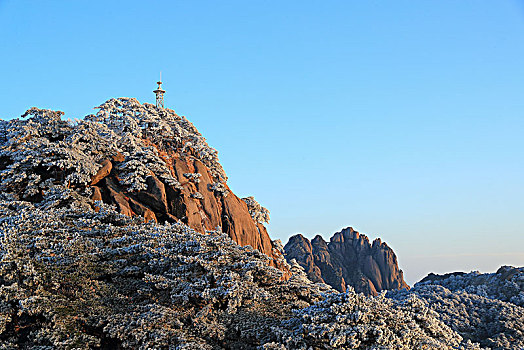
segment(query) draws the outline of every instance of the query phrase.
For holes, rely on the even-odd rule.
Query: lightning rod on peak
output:
[[[165,90],[162,89],[161,84],[162,86],[161,75],[161,71],[160,74],[160,80],[156,83],[158,84],[158,88],[157,89],[153,91],[155,93],[156,97],[156,107],[159,108],[164,108],[164,102],[163,95],[164,97]]]

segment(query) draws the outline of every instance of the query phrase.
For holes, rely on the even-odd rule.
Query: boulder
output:
[[[130,206],[134,213],[143,217],[144,217],[145,222],[154,221],[154,222],[158,222],[158,221],[154,212],[149,208],[140,203],[132,198],[129,198],[129,202]]]
[[[109,197],[109,203],[117,206],[117,210],[122,214],[127,216],[132,217],[134,213],[133,212],[129,204],[128,199],[123,193],[117,184],[110,179],[106,178],[105,180],[106,184],[106,189],[107,197]]]
[[[96,186],[92,186],[92,191],[91,199],[94,201],[100,201],[102,200],[102,196],[100,188]]]

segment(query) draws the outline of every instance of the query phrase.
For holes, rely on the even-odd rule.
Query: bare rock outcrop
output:
[[[324,283],[321,272],[320,268],[315,264],[315,258],[313,254],[313,250],[311,242],[306,238],[299,234],[291,237],[285,247],[286,255],[286,259],[290,260],[295,259],[303,267],[308,277],[311,281],[320,283]]]
[[[305,270],[309,278],[313,281],[325,283],[344,293],[350,285],[358,292],[362,292],[368,295],[377,295],[380,291],[385,290],[409,288],[403,278],[403,273],[399,268],[396,256],[392,249],[378,238],[370,244],[368,237],[356,231],[349,227],[333,235],[328,244],[319,234],[311,241],[299,234],[290,238],[284,249],[288,260],[295,259]]]

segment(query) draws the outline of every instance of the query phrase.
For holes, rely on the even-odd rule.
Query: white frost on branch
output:
[[[97,114],[87,116],[84,120],[75,122],[61,120],[63,112],[32,108],[23,115],[24,119],[17,119],[0,122],[0,191],[13,194],[17,199],[30,199],[40,197],[43,191],[51,185],[61,185],[72,188],[82,188],[89,185],[92,178],[101,167],[101,161],[117,156],[125,158],[114,167],[121,184],[132,192],[146,189],[146,178],[153,174],[166,184],[181,189],[181,185],[173,175],[172,164],[166,163],[170,155],[177,153],[198,159],[206,165],[217,182],[225,182],[227,178],[218,160],[217,151],[209,146],[194,126],[184,117],[177,116],[172,110],[166,109],[160,111],[154,106],[146,103],[142,105],[135,98],[121,98],[110,100],[101,105]],[[191,177],[192,181],[199,182],[196,174]]]
[[[109,100],[98,107],[99,111],[96,115],[87,116],[85,120],[90,120],[105,124],[119,135],[129,134],[137,138],[146,138],[158,145],[189,154],[200,160],[210,169],[213,176],[220,181],[227,181],[227,177],[218,160],[218,152],[207,144],[205,139],[192,124],[183,116],[179,116],[171,109],[158,110],[154,105],[146,103],[141,105],[135,98],[119,98]]]
[[[183,176],[189,180],[195,183],[200,183],[200,177],[203,176],[199,173],[184,173]]]
[[[221,195],[226,198],[229,193],[229,191],[227,188],[224,184],[219,182],[215,182],[215,183],[209,185],[209,190],[213,191],[217,194]]]

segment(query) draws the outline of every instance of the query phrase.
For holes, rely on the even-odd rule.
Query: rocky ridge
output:
[[[439,285],[444,287],[451,291],[456,292],[461,291],[487,298],[511,303],[517,306],[524,307],[524,267],[501,266],[495,273],[488,273],[482,274],[477,271],[468,273],[458,272],[441,275],[435,274],[430,274],[416,284],[419,286],[428,285]]]
[[[403,272],[399,269],[396,255],[390,247],[379,239],[374,240],[371,245],[367,236],[363,235],[349,227],[333,235],[328,244],[319,234],[311,241],[299,234],[291,237],[284,248],[287,260],[295,259],[305,270],[309,278],[315,282],[327,283],[337,290],[344,293],[350,285],[358,292],[368,295],[375,295],[384,290],[409,288],[403,278]]]

